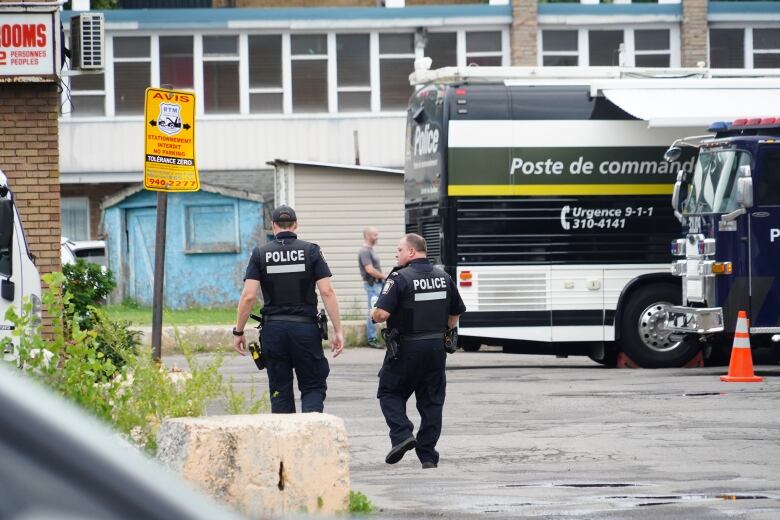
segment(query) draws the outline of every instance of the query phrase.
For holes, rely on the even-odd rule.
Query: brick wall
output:
[[[706,64],[709,62],[707,53],[708,43],[707,0],[682,0],[683,14],[683,20],[681,26],[681,63],[683,67],[696,67],[699,61]]]
[[[37,258],[37,265],[41,275],[60,270],[60,188],[59,184],[58,123],[59,97],[56,83],[0,83],[0,167],[8,178],[25,228],[30,249]],[[51,324],[45,319],[45,328]]]
[[[513,0],[512,5],[513,14],[511,40],[512,51],[511,58],[511,65],[516,66],[537,66],[537,0]]]

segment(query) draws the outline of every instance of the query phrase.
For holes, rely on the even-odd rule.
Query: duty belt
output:
[[[295,315],[265,315],[265,321],[266,323],[274,321],[292,322],[301,323],[307,323],[314,324],[315,322],[315,317],[310,317]]]
[[[416,340],[422,340],[437,339],[444,340],[444,335],[443,331],[438,333],[431,333],[409,334],[401,334],[400,338],[402,342],[403,341]]]

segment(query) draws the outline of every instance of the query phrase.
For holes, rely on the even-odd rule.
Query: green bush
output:
[[[131,342],[123,334],[135,338],[132,333],[122,330],[122,324],[113,323],[98,309],[92,308],[96,330],[83,330],[78,317],[62,310],[72,307],[70,292],[60,293],[66,278],[60,272],[42,277],[49,287],[43,294],[43,303],[53,322],[53,334],[49,339],[32,332],[32,305],[27,301],[20,317],[11,306],[5,317],[16,325],[13,334],[18,344],[11,349],[17,354],[14,363],[31,377],[38,380],[124,433],[132,442],[152,453],[156,450],[156,435],[162,421],[167,418],[204,415],[208,402],[220,396],[230,395],[232,388],[224,389],[219,369],[223,360],[219,354],[206,363],[199,363],[185,343],[180,345],[187,359],[190,372],[177,374],[152,361],[149,352],[139,353],[126,345]],[[264,405],[255,403],[254,394],[247,400],[234,396],[228,407],[242,411],[260,411]],[[4,346],[11,347],[14,343],[7,337]]]
[[[373,513],[376,509],[373,503],[361,492],[350,491],[349,498],[349,512],[353,514],[368,514]]]
[[[72,313],[79,318],[82,328],[89,328],[93,321],[93,314],[91,308],[104,302],[106,298],[117,285],[112,271],[108,270],[104,271],[100,265],[79,258],[74,264],[67,264],[63,266],[64,281],[63,290],[71,295]]]

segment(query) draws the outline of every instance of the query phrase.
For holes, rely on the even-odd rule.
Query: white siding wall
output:
[[[394,254],[397,243],[405,231],[404,216],[404,191],[402,175],[389,173],[295,165],[295,208],[299,221],[299,234],[302,239],[319,244],[333,274],[332,280],[338,296],[342,314],[349,318],[365,316],[365,294],[359,273],[357,255],[363,240],[362,231],[367,226],[376,226],[379,231],[379,241],[376,247],[380,257],[382,270],[386,275],[395,264]]]
[[[354,130],[358,130],[361,161],[363,165],[390,167],[402,167],[404,163],[405,118],[401,116],[373,116],[369,118],[354,118],[216,119],[206,119],[196,122],[196,160],[199,169],[210,170],[251,169],[266,168],[265,162],[282,157],[294,157],[299,160],[345,164],[354,164]],[[60,172],[67,173],[143,172],[144,149],[142,119],[119,121],[63,121],[60,125]]]

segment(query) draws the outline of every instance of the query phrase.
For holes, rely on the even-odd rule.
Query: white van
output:
[[[26,297],[33,304],[34,324],[39,324],[41,317],[41,285],[39,273],[35,265],[35,258],[29,250],[21,219],[14,201],[13,194],[8,184],[7,178],[0,170],[0,339],[11,337],[14,325],[11,321],[6,319],[6,312],[12,306],[19,316],[23,314],[23,304]]]

